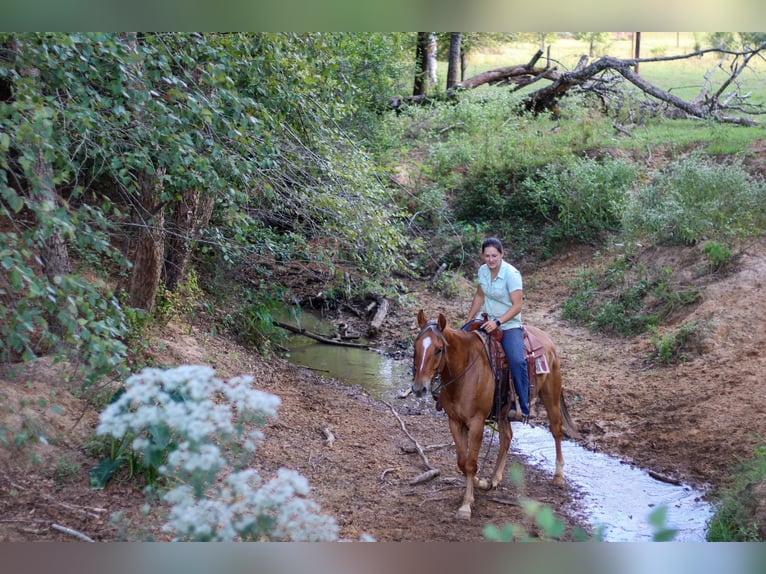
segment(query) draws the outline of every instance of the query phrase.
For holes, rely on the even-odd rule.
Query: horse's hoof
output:
[[[461,507],[457,512],[456,515],[457,520],[464,521],[469,521],[471,518],[471,512],[470,508],[466,509]]]
[[[490,482],[485,479],[479,479],[476,484],[477,488],[484,490],[489,490],[491,487]]]
[[[565,477],[556,475],[553,479],[553,485],[559,487],[564,487],[566,483],[564,478]]]

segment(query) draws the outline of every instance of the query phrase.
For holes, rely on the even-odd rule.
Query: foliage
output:
[[[326,33],[304,34],[2,33],[0,67],[0,240],[0,296],[5,304],[0,312],[0,361],[27,359],[54,348],[66,349],[73,341],[92,382],[124,359],[126,331],[120,293],[113,294],[91,276],[123,280],[132,272],[129,247],[139,228],[163,222],[153,216],[162,209],[170,216],[180,210],[191,190],[199,190],[203,200],[214,206],[210,224],[183,239],[218,265],[229,266],[250,251],[285,252],[305,238],[331,238],[336,259],[351,261],[366,273],[390,277],[389,271],[406,266],[400,214],[373,163],[345,130],[368,131],[379,99],[401,78],[403,35]],[[77,270],[59,280],[48,277],[38,254],[41,242],[59,235],[78,264],[92,272],[86,282]],[[148,177],[156,184],[154,203],[148,205],[142,191]],[[51,312],[64,332],[51,334]],[[164,315],[171,295],[160,293]],[[50,170],[50,181],[39,175],[42,168]],[[189,231],[163,228],[170,235]]]
[[[536,202],[537,210],[552,225],[549,234],[553,240],[582,242],[605,237],[608,232],[619,230],[623,209],[628,197],[628,192],[636,179],[637,165],[626,161],[614,159],[608,155],[599,160],[587,158],[576,159],[568,164],[549,164],[539,170],[531,177],[524,181],[523,186]]]
[[[754,496],[753,490],[755,486],[766,481],[766,445],[761,444],[754,449],[752,458],[740,461],[732,475],[730,484],[722,490],[714,504],[715,512],[708,525],[707,540],[713,542],[752,542],[763,541],[759,532],[759,526],[754,517],[754,510],[758,503],[758,498]]]
[[[656,243],[693,245],[708,240],[726,243],[760,235],[766,226],[766,184],[762,177],[750,175],[739,158],[716,162],[700,154],[692,154],[675,161],[655,175],[650,182],[640,188],[632,195],[625,212],[623,223],[625,232],[629,237],[644,238]]]
[[[285,337],[285,332],[273,325],[274,317],[284,306],[284,298],[274,291],[270,290],[266,284],[262,284],[260,289],[241,289],[234,298],[236,307],[230,312],[223,315],[221,319],[224,329],[245,344],[265,352],[271,342],[282,342]]]
[[[657,327],[652,327],[652,343],[656,352],[655,359],[660,363],[664,365],[685,361],[687,347],[702,336],[700,332],[701,327],[698,321],[691,321],[680,326],[672,332],[661,336]]]
[[[582,267],[569,285],[571,294],[563,304],[562,317],[582,324],[594,331],[630,336],[654,328],[681,308],[698,300],[699,292],[694,288],[674,287],[669,280],[672,270],[668,268],[652,269],[633,264],[634,257],[619,255],[601,267]]]
[[[442,296],[447,299],[454,299],[463,294],[458,284],[458,280],[461,276],[461,274],[447,270],[438,275],[433,282],[433,289]]]
[[[702,246],[702,250],[708,260],[711,271],[716,272],[724,270],[732,261],[732,255],[731,251],[727,246],[722,244],[717,241],[707,241]]]
[[[307,480],[295,471],[280,468],[275,479],[266,482],[251,465],[253,453],[264,437],[258,427],[275,417],[280,401],[278,397],[252,388],[253,377],[243,376],[222,380],[216,377],[212,368],[201,366],[182,366],[171,369],[145,369],[125,381],[125,392],[102,412],[97,432],[122,441],[131,436],[130,447],[144,465],[153,467],[167,480],[170,487],[161,497],[170,506],[168,520],[163,529],[174,534],[175,540],[201,541],[270,540],[303,541],[331,541],[337,539],[337,525],[331,517],[320,514],[318,505],[308,497],[310,489]]]

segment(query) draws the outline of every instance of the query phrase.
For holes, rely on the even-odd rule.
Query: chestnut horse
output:
[[[440,375],[441,381],[438,398],[447,415],[457,454],[457,465],[466,477],[466,487],[462,503],[457,512],[457,519],[468,520],[471,516],[471,507],[474,501],[474,487],[485,489],[496,488],[503,478],[512,432],[507,416],[510,403],[505,405],[497,417],[499,437],[499,452],[490,483],[477,477],[477,463],[486,422],[494,403],[495,381],[493,370],[483,341],[477,334],[449,327],[444,314],[439,314],[438,320],[427,320],[422,308],[417,315],[420,332],[414,342],[414,377],[411,389],[416,396],[422,396],[430,386],[436,375]],[[542,344],[549,368],[549,373],[537,375],[534,389],[537,396],[543,403],[547,412],[550,431],[555,441],[556,462],[553,483],[559,487],[565,484],[563,470],[564,462],[561,445],[564,424],[570,437],[579,436],[570,419],[564,402],[560,362],[551,338],[543,331],[531,326],[525,326]],[[435,397],[437,390],[431,389]]]

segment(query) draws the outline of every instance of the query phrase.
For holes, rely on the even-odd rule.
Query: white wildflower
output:
[[[259,540],[328,541],[337,540],[338,527],[333,518],[320,513],[319,506],[309,498],[309,484],[305,477],[292,470],[279,469],[277,477],[262,485],[260,476],[254,469],[236,470],[220,477],[222,469],[233,464],[232,455],[237,449],[222,449],[216,443],[240,438],[242,448],[252,453],[265,438],[259,429],[249,429],[242,437],[243,421],[260,421],[275,417],[281,401],[278,397],[253,388],[253,377],[243,375],[226,381],[216,378],[214,370],[206,366],[188,365],[165,370],[148,367],[125,381],[125,392],[102,412],[97,432],[121,439],[130,433],[134,435],[132,446],[136,453],[158,448],[165,450],[166,462],[155,469],[178,484],[164,494],[163,500],[171,505],[164,530],[175,533],[175,539],[205,541]]]

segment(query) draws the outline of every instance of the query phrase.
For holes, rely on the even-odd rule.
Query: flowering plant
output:
[[[166,370],[147,368],[127,379],[124,392],[101,413],[97,433],[120,439],[133,435],[132,448],[145,466],[156,466],[158,473],[166,478],[171,486],[161,498],[170,505],[168,520],[163,529],[174,534],[174,540],[209,541],[257,540],[328,541],[337,540],[337,525],[332,517],[320,514],[319,506],[309,498],[309,482],[294,470],[280,469],[276,477],[265,483],[254,468],[242,468],[264,437],[257,426],[277,417],[278,397],[252,388],[252,376],[240,376],[226,380],[218,379],[211,367],[186,365]]]

